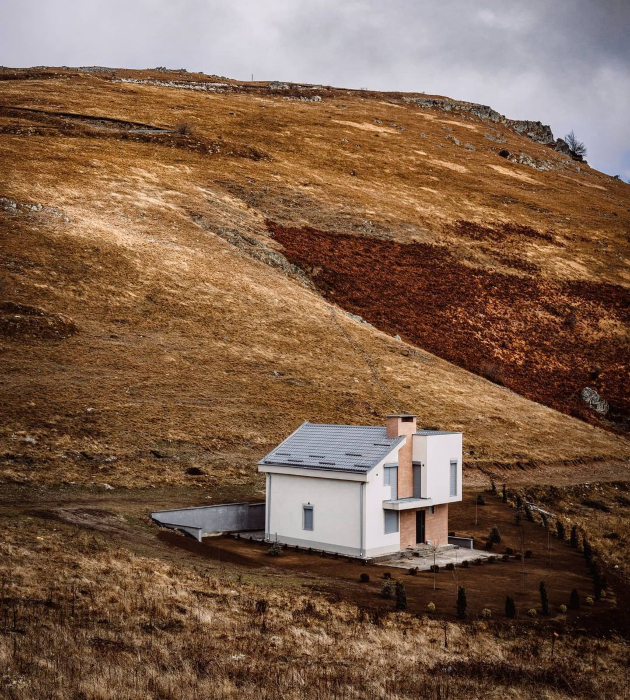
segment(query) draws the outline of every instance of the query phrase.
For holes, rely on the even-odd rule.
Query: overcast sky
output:
[[[11,67],[41,65],[98,65],[133,68],[164,66],[246,79],[295,81],[384,90],[428,92],[490,105],[511,118],[540,120],[551,125],[556,137],[572,129],[587,144],[589,163],[603,171],[630,179],[630,0],[156,0],[1,0],[0,64]]]

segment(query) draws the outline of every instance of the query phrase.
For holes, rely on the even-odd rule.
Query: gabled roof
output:
[[[397,446],[405,441],[405,436],[390,438],[386,436],[386,427],[319,424],[314,424],[307,421],[260,461],[260,465],[279,465],[310,469],[317,469],[361,473],[365,473],[375,466],[382,460]]]

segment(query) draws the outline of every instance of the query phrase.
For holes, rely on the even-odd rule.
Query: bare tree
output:
[[[586,146],[584,142],[579,141],[572,130],[572,131],[565,136],[564,140],[569,148],[572,156],[578,158],[585,158],[587,155],[587,150]]]

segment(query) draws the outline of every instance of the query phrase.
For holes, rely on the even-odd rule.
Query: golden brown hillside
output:
[[[439,354],[475,372],[495,365],[507,387],[602,424],[596,413],[573,395],[562,372],[571,368],[577,383],[599,389],[619,414],[625,410],[623,360],[626,349],[627,231],[630,188],[499,124],[463,111],[421,107],[404,96],[322,88],[249,84],[195,75],[123,71],[111,73],[47,69],[3,72],[0,118],[3,298],[1,313],[4,412],[2,446],[4,479],[128,483],[181,481],[191,465],[213,475],[250,479],[254,460],[302,420],[378,423],[383,413],[402,407],[420,413],[420,423],[464,430],[469,466],[550,464],[613,464],[629,455],[627,440],[540,405],[435,356]],[[361,310],[387,333],[353,319],[321,297],[317,286],[346,309]],[[327,253],[300,230],[347,239],[343,254],[331,244]],[[438,304],[448,266],[457,304]],[[533,159],[539,170],[498,156],[503,147]],[[415,266],[413,284],[404,283],[409,266]],[[544,393],[555,381],[564,394]],[[537,322],[541,343],[532,348]],[[289,265],[282,251],[304,269]],[[434,313],[421,308],[433,299]]]
[[[181,72],[0,68],[0,343],[2,418],[0,425],[0,581],[0,696],[13,699],[46,698],[382,697],[621,698],[628,685],[630,444],[623,434],[627,413],[628,187],[514,131],[520,127],[545,137],[541,126],[497,121],[490,110],[419,96],[235,81]],[[382,424],[383,413],[403,409],[418,412],[420,425],[463,430],[465,443],[464,502],[453,507],[453,528],[481,542],[498,525],[504,537],[496,562],[442,573],[392,577],[407,585],[409,609],[402,613],[380,595],[381,568],[296,552],[268,558],[261,544],[227,538],[198,542],[159,530],[147,515],[158,508],[260,499],[263,482],[254,469],[257,460],[303,420]],[[601,416],[578,396],[587,385],[609,402],[611,410]],[[455,598],[458,585],[469,587],[469,621],[455,622]],[[566,536],[552,538],[537,506],[563,520]],[[539,581],[546,578],[552,614],[541,615]],[[505,595],[516,598],[518,618],[505,617]],[[577,587],[582,609],[562,610]],[[533,505],[517,526],[519,498]],[[607,577],[602,600],[597,599],[595,575]],[[507,484],[506,503],[488,488]],[[507,546],[525,550],[519,561],[507,555]],[[575,524],[580,542],[568,539]]]

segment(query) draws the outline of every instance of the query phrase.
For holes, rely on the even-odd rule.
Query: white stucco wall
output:
[[[391,499],[391,486],[384,486],[384,462],[398,462],[397,451],[388,456],[386,460],[369,471],[367,476],[368,480],[365,489],[366,512],[365,533],[365,542],[366,556],[371,557],[398,551],[400,547],[400,532],[385,534],[384,529],[385,512],[382,505],[383,501]]]
[[[268,514],[267,535],[272,540],[277,538],[280,542],[358,556],[361,556],[361,530],[362,508],[361,502],[364,485],[356,480],[347,481],[336,478],[332,479],[274,473],[268,475],[267,510]],[[313,506],[313,531],[303,530],[303,507],[306,503]]]
[[[413,439],[413,460],[422,462],[426,467],[426,497],[431,499],[434,505],[459,501],[462,497],[462,433],[453,433],[452,434],[423,436],[424,435],[415,435]],[[457,460],[458,467],[457,482],[457,496],[450,497],[450,460]]]

